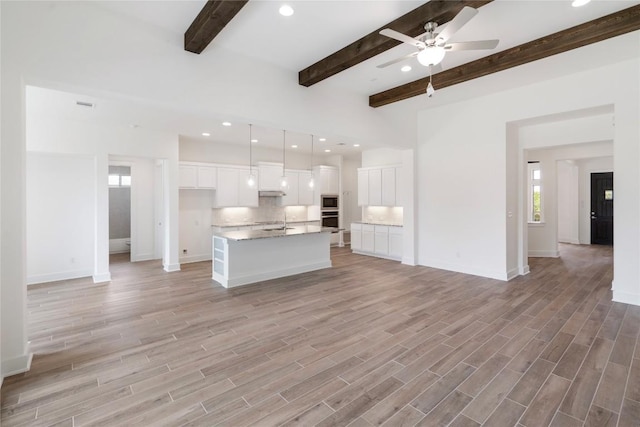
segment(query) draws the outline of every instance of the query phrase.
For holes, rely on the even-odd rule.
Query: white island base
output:
[[[326,232],[315,232],[317,233],[285,235],[273,237],[237,240],[229,237],[214,235],[213,240],[213,279],[227,288],[263,281],[331,267],[330,250],[330,233]]]

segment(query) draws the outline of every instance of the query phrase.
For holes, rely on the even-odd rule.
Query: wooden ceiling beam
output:
[[[245,5],[249,0],[208,0],[205,5],[199,13],[185,33],[184,38],[184,49],[193,53],[200,54]]]
[[[308,87],[390,49],[402,43],[381,35],[379,31],[385,28],[391,28],[412,37],[417,37],[425,32],[424,26],[427,22],[432,21],[441,24],[448,22],[465,6],[478,8],[494,0],[431,0],[402,16],[365,36],[299,72],[299,84]]]
[[[433,75],[433,83],[436,90],[518,66],[577,48],[621,35],[640,29],[640,4],[620,11],[520,45]],[[430,77],[426,77],[385,91],[369,96],[369,103],[370,107],[379,107],[416,96],[425,94]]]

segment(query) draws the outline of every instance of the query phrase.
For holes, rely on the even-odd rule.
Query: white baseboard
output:
[[[156,259],[153,253],[151,253],[135,254],[131,253],[131,262],[137,262],[148,261]]]
[[[516,277],[520,275],[519,270],[519,268],[515,267],[517,268],[512,269],[507,272],[507,281],[509,281]]]
[[[370,256],[375,257],[392,260],[397,261],[402,261],[401,257],[396,257],[385,255],[370,252],[357,250],[352,249],[352,252],[356,254]]]
[[[98,273],[93,275],[93,279],[94,283],[100,283],[107,282],[111,281],[111,276],[110,272],[107,272],[103,273]]]
[[[33,353],[27,351],[27,353],[14,358],[2,361],[1,368],[2,375],[1,376],[3,379],[9,376],[18,374],[29,371],[32,363]]]
[[[436,260],[428,260],[420,261],[420,265],[450,271],[483,277],[504,281],[508,281],[508,273],[505,271],[494,271],[471,267],[464,265],[449,263]]]
[[[180,264],[178,263],[176,264],[165,264],[163,265],[163,269],[167,272],[173,272],[180,271]]]
[[[640,306],[640,294],[629,293],[613,290],[613,296],[612,300],[615,302],[619,302],[634,305]]]
[[[415,258],[413,257],[403,257],[401,261],[402,264],[410,266],[416,266]]]
[[[68,271],[51,273],[47,274],[28,276],[26,280],[28,285],[65,280],[75,279],[84,277],[88,277],[92,275],[92,270],[74,270],[72,271]]]
[[[528,252],[528,256],[531,257],[543,257],[558,258],[559,256],[559,251],[537,250],[529,250]]]
[[[530,268],[528,264],[527,265],[520,267],[519,268],[519,274],[522,275],[526,275],[530,273]]]
[[[207,261],[212,261],[212,255],[210,254],[201,254],[197,255],[193,255],[185,256],[179,258],[180,263],[189,263]]]
[[[576,244],[580,244],[580,243],[579,239],[573,238],[558,238],[558,242],[561,243]]]
[[[321,262],[295,266],[290,268],[269,271],[237,277],[232,280],[225,281],[223,277],[214,272],[213,279],[227,288],[235,287],[258,282],[268,280],[304,273],[327,268],[330,268],[332,265],[331,261],[323,261]]]

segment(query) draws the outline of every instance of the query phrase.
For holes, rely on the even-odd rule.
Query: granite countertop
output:
[[[222,232],[214,232],[214,236],[225,238],[229,240],[239,241],[291,236],[297,235],[335,232],[339,230],[332,227],[324,227],[313,225],[297,225],[299,226],[287,227],[287,229],[269,230],[242,230]]]
[[[353,223],[361,224],[376,225],[381,225],[399,227],[403,227],[403,224],[400,224],[388,221],[381,221],[368,220],[364,221],[353,221]]]
[[[224,228],[227,227],[246,227],[262,225],[282,225],[284,221],[262,221],[258,222],[252,222],[230,223],[215,223],[210,226],[214,227]],[[300,224],[308,222],[318,222],[321,220],[292,220],[286,222],[289,224]]]

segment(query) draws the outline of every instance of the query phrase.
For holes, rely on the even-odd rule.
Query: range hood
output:
[[[286,195],[287,194],[283,191],[279,190],[275,190],[271,191],[259,191],[259,197],[281,197]]]

